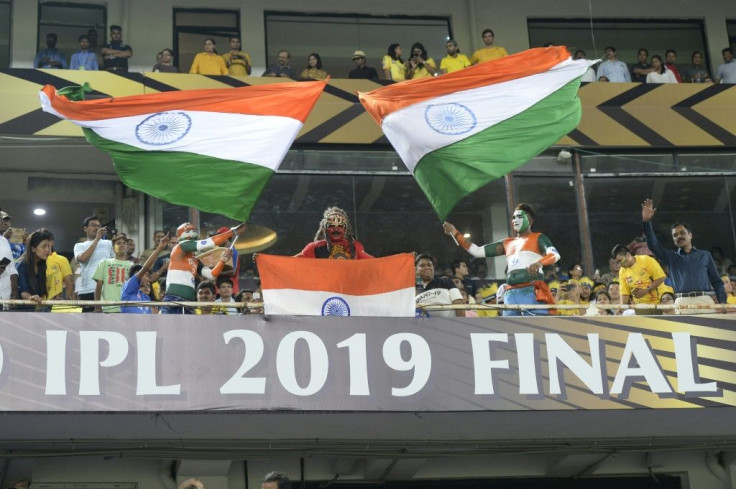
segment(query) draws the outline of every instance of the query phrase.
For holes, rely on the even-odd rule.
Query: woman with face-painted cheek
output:
[[[515,236],[482,246],[478,246],[465,240],[453,225],[448,222],[442,223],[445,233],[453,236],[457,243],[475,257],[482,258],[505,255],[507,259],[507,284],[504,299],[505,304],[525,305],[530,304],[555,304],[554,298],[544,281],[543,267],[556,263],[561,257],[546,235],[531,230],[535,217],[534,209],[530,204],[522,203],[516,206],[511,221]],[[503,316],[534,315],[549,315],[549,309],[505,310]]]

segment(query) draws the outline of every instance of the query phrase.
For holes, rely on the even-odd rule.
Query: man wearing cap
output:
[[[628,247],[621,245],[616,245],[611,252],[611,256],[620,266],[619,274],[620,292],[620,305],[629,304],[630,300],[634,304],[650,304],[655,305],[660,302],[660,287],[664,283],[666,276],[658,262],[648,255],[633,255]],[[645,315],[660,314],[664,312],[653,307],[652,309],[635,309],[636,315]]]
[[[89,216],[83,220],[83,229],[86,235],[87,240],[83,242],[75,244],[73,252],[76,259],[80,266],[80,277],[75,286],[75,291],[79,300],[95,300],[96,283],[92,276],[96,270],[99,263],[104,260],[115,256],[112,243],[111,241],[104,239],[107,229],[101,226],[98,216]],[[83,306],[83,312],[90,312],[94,311],[94,306]]]
[[[530,231],[535,219],[534,207],[525,203],[520,203],[514,210],[511,223],[516,235],[490,244],[479,246],[467,241],[452,224],[444,221],[443,226],[445,233],[453,236],[457,244],[465,249],[474,257],[481,258],[506,255],[508,271],[503,303],[514,305],[543,304],[554,304],[555,300],[544,280],[543,267],[551,265],[560,260],[560,255],[546,235]],[[536,315],[549,315],[549,309],[514,310],[503,310],[503,316]]]
[[[353,55],[352,59],[355,64],[356,68],[350,71],[349,76],[350,79],[363,79],[378,80],[378,76],[377,72],[374,68],[366,66],[366,54],[360,50],[356,50]]]
[[[440,63],[440,69],[442,74],[450,73],[456,71],[458,71],[471,66],[471,62],[465,55],[460,53],[458,45],[454,39],[449,39],[446,44],[447,56],[443,58]]]
[[[222,271],[226,262],[230,259],[231,250],[226,250],[215,267],[211,269],[205,266],[195,257],[194,253],[207,251],[223,244],[234,235],[242,235],[246,229],[245,222],[223,233],[203,240],[198,240],[198,234],[194,224],[186,222],[179,226],[176,233],[178,242],[171,252],[166,281],[166,293],[163,300],[169,302],[196,301],[195,276],[200,275],[207,280],[214,280]],[[182,314],[188,311],[181,307],[163,307],[161,313],[170,314]]]
[[[93,298],[97,301],[101,300],[108,301],[120,301],[122,293],[123,286],[129,275],[129,271],[133,263],[128,260],[128,240],[126,234],[120,233],[113,237],[112,241],[114,252],[114,258],[106,259],[101,261],[96,268],[92,276],[96,283],[96,287]],[[120,306],[101,306],[97,305],[94,312],[117,313],[121,312]]]
[[[694,305],[705,306],[714,304],[713,298],[715,294],[719,303],[725,304],[727,299],[723,283],[717,271],[712,255],[707,251],[695,248],[692,244],[693,235],[689,225],[679,221],[671,226],[671,234],[678,251],[666,250],[655,236],[651,221],[656,211],[652,199],[646,199],[642,204],[642,215],[643,227],[649,248],[660,261],[667,265],[676,295],[675,305]],[[715,310],[704,308],[686,311],[690,314],[702,314],[715,312]]]

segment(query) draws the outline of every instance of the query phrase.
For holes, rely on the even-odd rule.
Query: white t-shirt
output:
[[[10,299],[12,292],[11,281],[10,279],[11,275],[19,275],[14,265],[12,253],[8,240],[4,237],[0,235],[0,259],[4,258],[8,258],[10,261],[5,270],[0,276],[0,299]]]
[[[448,289],[440,288],[434,288],[420,293],[416,296],[415,301],[418,305],[451,305],[455,300],[462,299],[462,296],[457,288]],[[430,315],[436,317],[455,317],[455,310],[448,310],[446,311],[431,311]]]
[[[96,281],[91,278],[100,262],[105,259],[114,258],[113,246],[111,241],[100,239],[92,255],[86,263],[80,262],[80,279],[76,282],[75,291],[78,294],[83,294],[94,293],[96,288]],[[89,240],[84,242],[75,244],[74,249],[74,255],[77,260],[92,244],[94,240]]]

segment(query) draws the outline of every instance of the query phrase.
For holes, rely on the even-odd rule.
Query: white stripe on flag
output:
[[[382,127],[383,131],[412,174],[416,165],[425,154],[467,138],[516,115],[531,107],[575,79],[583,75],[592,62],[587,60],[568,60],[560,63],[548,71],[538,74],[509,81],[458,92],[424,101],[393,112],[384,118]],[[460,134],[445,134],[433,128],[427,118],[430,114],[427,107],[441,104],[457,104],[462,105],[458,109],[462,114],[469,115],[466,109],[475,117],[474,127]]]
[[[300,315],[323,315],[323,308],[334,311],[339,311],[347,305],[350,311],[350,316],[407,317],[415,316],[415,288],[407,288],[384,293],[361,296],[351,295],[325,291],[312,291],[293,289],[263,289],[263,297],[265,314]],[[341,300],[330,300],[337,298]]]

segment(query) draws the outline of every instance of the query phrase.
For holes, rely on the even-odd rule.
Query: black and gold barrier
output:
[[[557,143],[561,146],[582,147],[655,148],[690,147],[734,147],[736,141],[736,85],[704,84],[680,84],[590,83],[581,86],[579,93],[583,106],[583,115],[580,125]],[[236,87],[283,82],[272,78],[216,76],[158,73],[117,73],[59,70],[9,69],[0,71],[0,93],[4,102],[0,105],[0,135],[82,136],[80,128],[39,110],[38,91],[48,83],[58,88],[87,82],[96,90],[91,97],[116,97],[162,91]],[[383,146],[390,145],[379,128],[359,103],[356,92],[376,89],[387,83],[362,80],[332,79],[298,136],[295,144],[353,144]]]

